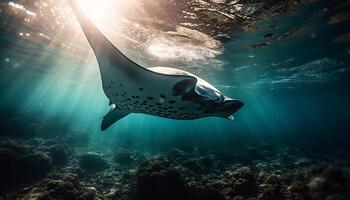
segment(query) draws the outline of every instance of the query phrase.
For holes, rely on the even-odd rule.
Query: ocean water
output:
[[[350,178],[349,174],[350,126],[350,49],[349,2],[345,0],[285,1],[235,1],[231,0],[185,1],[97,1],[81,1],[86,13],[109,39],[129,57],[145,67],[168,66],[188,71],[208,81],[226,95],[244,102],[244,106],[236,113],[233,121],[214,117],[184,121],[167,119],[144,114],[130,114],[105,131],[99,130],[102,117],[109,111],[108,100],[103,91],[97,61],[67,1],[41,0],[0,1],[0,166],[1,181],[0,199],[224,199],[349,199]]]

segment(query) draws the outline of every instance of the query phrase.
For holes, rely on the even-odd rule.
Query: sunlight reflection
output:
[[[108,19],[109,13],[111,12],[110,8],[112,7],[112,0],[78,0],[78,1],[80,5],[83,9],[87,16],[89,16],[91,20],[95,21],[93,22],[98,22],[100,23]]]
[[[207,59],[210,58],[214,58],[222,52],[214,50],[205,47],[188,44],[189,45],[178,45],[178,44],[165,41],[160,41],[157,39],[149,45],[147,49],[149,53],[161,59],[186,59],[186,61],[201,60]]]
[[[31,16],[36,16],[36,13],[33,12],[26,9],[23,5],[12,2],[9,2],[9,6],[13,7],[14,9],[18,9],[22,11]]]

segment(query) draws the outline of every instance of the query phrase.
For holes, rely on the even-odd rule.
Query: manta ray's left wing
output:
[[[130,113],[116,108],[108,112],[103,118],[101,125],[101,130],[103,131],[110,127],[113,124],[117,121],[126,116]]]

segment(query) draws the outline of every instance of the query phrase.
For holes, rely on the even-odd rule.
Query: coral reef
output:
[[[193,199],[178,171],[170,166],[169,161],[162,157],[153,157],[143,162],[140,167],[137,173],[137,181],[135,193],[136,196],[135,199],[143,200],[149,200],[153,199],[156,200],[167,199],[172,200],[181,199],[185,200],[189,199]]]
[[[75,146],[61,138],[39,138],[29,139],[24,140],[18,139],[3,139],[0,145],[0,166],[1,184],[0,199],[20,199],[57,200],[61,199],[122,200],[155,200],[159,199],[176,200],[234,200],[247,199],[252,200],[309,199],[313,200],[324,199],[349,199],[350,181],[350,164],[348,160],[341,156],[337,159],[336,153],[327,155],[313,153],[316,151],[301,150],[297,148],[280,146],[276,147],[265,143],[242,146],[240,150],[216,151],[200,151],[196,149],[191,151],[174,148],[159,154],[146,154],[121,148],[107,153],[98,152],[88,147]]]
[[[128,165],[135,162],[136,160],[133,158],[133,154],[130,152],[124,149],[122,149],[118,151],[113,158],[113,160],[117,163],[121,165]]]
[[[35,148],[29,145],[17,143],[14,141],[4,141],[0,143],[0,192],[15,189],[19,187],[24,186],[28,184],[33,183],[43,177],[51,170],[52,166],[52,160],[50,156],[46,153]]]
[[[82,169],[93,172],[97,171],[101,171],[108,168],[109,166],[108,162],[100,155],[97,153],[93,152],[89,152],[85,154],[80,156],[79,159],[79,165]]]

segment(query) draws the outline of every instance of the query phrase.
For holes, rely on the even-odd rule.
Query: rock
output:
[[[236,196],[232,199],[235,200],[245,200],[247,199],[241,196]]]
[[[322,173],[312,178],[308,184],[310,196],[314,199],[327,199],[327,198],[331,199],[337,197],[341,197],[346,199],[350,199],[350,171],[347,169],[345,169],[337,167],[330,167],[326,169],[322,172]]]
[[[279,184],[260,184],[259,187],[259,200],[279,200],[284,199],[284,195],[281,190],[281,188]]]
[[[234,159],[233,157],[233,161],[246,165],[250,165],[253,163],[251,162],[255,160],[255,158],[248,157],[245,153],[240,153],[242,154],[235,154]]]
[[[93,152],[89,152],[84,155],[80,156],[79,162],[79,166],[83,169],[93,172],[101,171],[106,169],[110,166],[106,160],[102,158],[99,154]]]
[[[7,141],[0,144],[0,191],[15,190],[32,183],[42,178],[50,171],[52,166],[51,163],[52,162],[50,156],[45,153],[46,152],[39,151],[30,146],[26,145],[22,145],[12,141]]]
[[[267,170],[269,167],[270,166],[266,163],[264,162],[260,162],[256,164],[255,167],[260,170]]]
[[[203,156],[205,157],[200,157],[199,160],[200,165],[206,170],[209,170],[214,167],[214,161],[215,159],[211,156]]]
[[[348,195],[334,194],[330,194],[332,195],[328,195],[325,199],[326,200],[348,200],[349,198],[349,196]]]
[[[268,39],[272,38],[275,34],[273,33],[268,33],[264,35],[264,39]]]
[[[185,184],[178,171],[170,166],[169,161],[163,157],[157,157],[153,157],[144,161],[138,170],[137,175],[137,179],[135,195],[135,199],[140,200],[165,200],[163,199],[172,200],[187,200],[195,198],[190,193]]]
[[[181,163],[182,166],[192,171],[193,172],[198,173],[207,172],[213,169],[214,167],[214,160],[212,156],[204,156],[197,158],[193,158],[185,160],[182,162]]]
[[[47,148],[48,155],[52,158],[52,165],[58,167],[64,166],[67,162],[68,160],[68,156],[67,152],[63,146],[61,145],[52,145]]]
[[[248,147],[246,150],[246,152],[247,156],[255,159],[260,157],[259,153],[257,148],[253,147]]]
[[[143,161],[147,158],[143,153],[139,152],[134,152],[133,157],[134,160],[138,162],[142,162]]]
[[[254,160],[264,160],[269,159],[276,155],[276,150],[269,144],[265,143],[261,143],[255,147],[248,147],[246,150],[246,157],[250,158]]]
[[[172,161],[181,161],[186,158],[186,153],[182,150],[175,148],[174,148],[170,150],[167,155],[167,158]]]
[[[285,147],[281,149],[281,154],[286,155],[290,155],[299,153],[299,149],[297,148],[289,147]]]
[[[113,160],[117,163],[121,165],[127,165],[135,162],[135,160],[132,156],[132,153],[126,150],[121,150],[117,152],[113,158]]]
[[[289,186],[288,186],[287,190],[291,191],[292,192],[301,193],[305,193],[309,190],[308,189],[306,185],[303,181],[299,180],[294,180],[294,182],[293,180]]]
[[[223,162],[221,163],[228,164],[233,163],[237,161],[236,157],[237,156],[232,153],[234,152],[228,151],[216,151],[218,152],[214,152],[214,155],[217,160],[218,161]]]
[[[275,147],[270,144],[266,143],[260,143],[257,148],[259,153],[260,154],[262,158],[267,159],[265,158],[270,158],[276,155],[277,151]]]
[[[286,155],[279,157],[279,159],[278,160],[280,165],[284,167],[289,168],[295,167],[294,164],[294,158],[292,156],[288,155]]]
[[[308,190],[307,186],[304,181],[300,180],[293,180],[288,186],[286,191],[288,199],[309,199],[310,197],[308,195]]]
[[[197,200],[226,200],[226,198],[219,192],[214,190],[208,189],[200,189],[194,192],[195,198]]]
[[[194,172],[199,172],[203,171],[203,170],[200,164],[197,159],[193,158],[186,160],[180,164],[183,164],[181,165],[188,169]]]
[[[325,183],[325,181],[326,181],[324,177],[318,176],[314,177],[313,177],[308,184],[308,186],[310,189],[310,190],[314,191],[322,188]]]
[[[50,169],[51,167],[51,161],[52,163],[51,157],[47,154],[43,152],[39,151],[34,151],[34,152],[26,154],[21,156],[21,162],[23,167],[28,167],[31,172],[31,175],[38,175],[38,176],[46,174]]]
[[[285,199],[284,194],[282,191],[281,183],[282,181],[279,176],[276,175],[272,173],[262,172],[260,172],[258,178],[259,186],[259,190],[258,199],[265,200],[272,200],[277,199],[275,200]]]
[[[233,190],[234,194],[237,195],[245,197],[251,197],[256,195],[258,191],[258,187],[255,176],[252,170],[248,167],[241,167],[236,170],[231,174],[231,178]]]
[[[63,200],[61,199],[70,200],[94,200],[96,195],[96,191],[89,188],[84,188],[80,183],[76,174],[65,174],[63,178],[61,179],[50,179],[46,180],[46,182],[42,184],[42,187],[37,189],[39,191],[37,195],[37,200]]]
[[[305,158],[299,158],[298,160],[294,162],[294,166],[295,165],[298,167],[305,167],[311,165],[311,161],[309,159]]]

